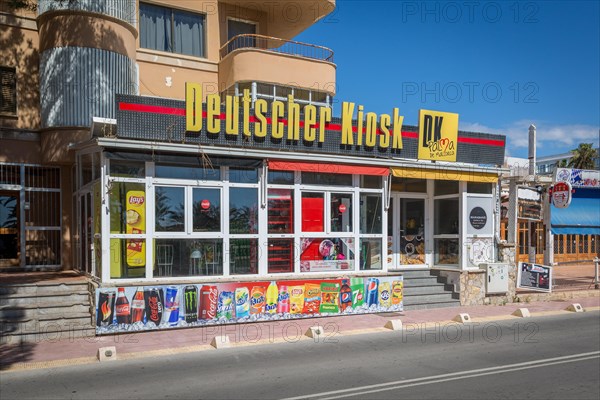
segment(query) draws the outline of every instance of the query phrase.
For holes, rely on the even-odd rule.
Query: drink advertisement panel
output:
[[[318,279],[242,282],[194,284],[139,287],[100,288],[96,290],[96,331],[97,335],[152,330],[267,321],[283,319],[295,319],[337,315],[345,315],[403,311],[402,295],[403,285],[402,276],[380,276],[376,277],[342,277],[338,279]]]

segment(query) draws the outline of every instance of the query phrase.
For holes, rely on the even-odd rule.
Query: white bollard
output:
[[[108,347],[103,347],[99,348],[97,353],[97,357],[100,362],[110,361],[114,361],[117,360],[117,355],[116,348],[115,346],[112,346]]]
[[[229,336],[225,335],[221,336],[215,336],[212,340],[210,344],[211,344],[211,346],[217,349],[227,348],[231,347]]]
[[[312,326],[314,327],[310,327],[305,333],[305,335],[311,338],[317,338],[324,334],[325,331],[324,331],[323,327],[319,326]]]
[[[514,316],[525,318],[527,318],[531,317],[529,310],[526,308],[520,308],[516,310],[511,314]]]
[[[585,311],[583,307],[578,303],[574,303],[570,305],[569,305],[566,310],[568,311],[575,312],[583,312]]]
[[[459,314],[453,318],[453,321],[458,322],[463,324],[467,324],[471,323],[471,319],[468,313],[461,313]]]
[[[396,331],[402,330],[402,321],[399,319],[394,319],[392,320],[388,320],[384,326],[386,328],[391,330]]]

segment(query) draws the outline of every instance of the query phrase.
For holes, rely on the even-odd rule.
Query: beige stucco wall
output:
[[[185,82],[192,82],[202,83],[205,88],[203,92],[204,95],[218,92],[218,82],[217,63],[200,62],[188,59],[184,60],[180,58],[178,61],[171,57],[147,52],[138,51],[139,81],[140,95],[164,97],[166,98],[185,99]]]
[[[41,162],[48,164],[53,164],[72,165],[75,161],[75,151],[69,149],[70,144],[82,142],[90,138],[90,129],[64,128],[59,129],[45,130],[40,133],[41,139]]]
[[[332,23],[339,18],[335,16],[336,0],[284,0],[261,2],[250,0],[221,0],[221,2],[229,14],[236,13],[240,19],[256,19],[258,15],[264,12],[268,25],[258,33],[266,35],[286,39],[291,39],[303,31],[311,26],[317,21],[329,15]]]
[[[0,126],[27,129],[37,129],[40,123],[39,102],[39,41],[35,19],[31,13],[25,13],[21,16],[0,13],[0,65],[16,68],[17,78],[17,116],[0,115]]]
[[[22,163],[41,164],[41,146],[39,140],[17,140],[2,138],[0,138],[1,143],[0,146],[0,162],[13,163]]]
[[[335,96],[336,67],[333,63],[274,53],[267,51],[255,49],[241,49],[233,52],[223,59],[219,66],[219,85],[226,88],[237,82],[246,81],[259,81],[289,86],[308,88],[329,93]]]
[[[107,16],[103,17],[93,14],[82,12],[62,11],[60,12],[51,12],[43,14],[38,20],[40,40],[40,52],[50,48],[73,46],[80,47],[97,48],[115,52],[126,56],[135,60],[137,30],[132,26],[122,21]]]

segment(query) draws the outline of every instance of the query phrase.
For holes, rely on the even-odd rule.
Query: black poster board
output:
[[[520,262],[518,267],[517,282],[517,288],[521,288],[546,292],[551,292],[552,286],[552,269],[551,267],[538,264]]]

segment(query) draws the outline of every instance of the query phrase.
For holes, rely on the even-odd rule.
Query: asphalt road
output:
[[[324,339],[237,348],[61,368],[0,373],[0,398],[5,399],[45,398],[105,399],[195,398],[218,399],[313,398],[394,399],[502,399],[600,399],[600,311],[591,311],[557,317],[542,317],[475,324],[470,326],[439,326],[405,331],[346,336],[330,334]]]

